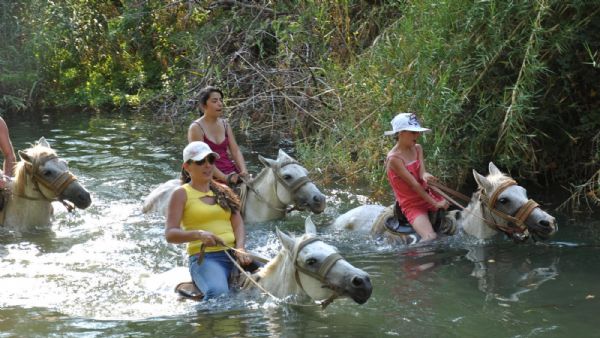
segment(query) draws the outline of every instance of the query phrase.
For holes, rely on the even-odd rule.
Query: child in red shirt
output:
[[[428,212],[448,208],[449,204],[444,198],[429,190],[427,182],[436,178],[426,171],[422,146],[416,142],[422,132],[431,131],[421,127],[415,115],[411,113],[400,113],[391,121],[392,131],[386,131],[384,135],[396,137],[396,143],[387,155],[386,162],[386,168],[388,180],[394,192],[396,199],[402,211],[414,229],[421,237],[423,241],[433,240],[437,237],[430,222]]]

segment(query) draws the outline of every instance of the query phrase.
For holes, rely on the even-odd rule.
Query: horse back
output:
[[[143,213],[157,212],[165,216],[167,210],[169,201],[173,193],[181,184],[179,179],[172,179],[160,185],[151,192],[144,200],[142,209]]]

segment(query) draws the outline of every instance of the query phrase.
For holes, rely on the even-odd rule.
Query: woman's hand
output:
[[[252,259],[246,254],[245,249],[241,248],[237,248],[239,249],[236,249],[235,254],[236,257],[242,266],[245,266],[251,263],[252,261]]]
[[[239,174],[234,172],[227,175],[226,178],[225,183],[226,181],[228,185],[236,185],[240,183],[241,183],[241,174]]]
[[[213,246],[222,245],[223,243],[222,239],[212,233],[208,231],[205,231],[202,230],[198,231],[199,237],[198,239],[203,242],[204,245],[209,247]]]

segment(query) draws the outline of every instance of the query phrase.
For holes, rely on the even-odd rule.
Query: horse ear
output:
[[[281,243],[289,252],[293,252],[293,251],[295,244],[295,240],[291,237],[282,232],[277,228],[276,229],[276,233]]]
[[[45,138],[45,137],[42,136],[37,142],[38,145],[45,147],[50,148],[50,145]]]
[[[487,178],[480,174],[474,169],[473,170],[473,175],[475,180],[480,188],[487,192],[490,192],[493,188],[492,184],[491,184]]]
[[[502,172],[497,168],[493,162],[490,162],[489,165],[489,174],[492,175],[502,175]]]
[[[310,216],[308,216],[305,220],[305,233],[308,234],[316,235],[317,233],[316,227]]]
[[[22,160],[26,162],[30,162],[31,163],[32,161],[28,154],[25,152],[21,150],[18,151],[19,156]]]
[[[294,159],[283,150],[281,149],[279,149],[278,154],[278,161],[282,162],[281,161],[281,160],[286,159],[292,160]]]
[[[271,167],[271,168],[275,167],[276,163],[276,161],[271,159],[265,158],[263,156],[259,155],[258,157],[260,162],[267,167]]]

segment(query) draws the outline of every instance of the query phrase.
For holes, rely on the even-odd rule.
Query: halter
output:
[[[518,209],[514,216],[508,214],[500,211],[494,207],[501,193],[508,188],[518,184],[513,180],[508,180],[499,186],[494,192],[490,198],[482,191],[480,195],[480,199],[487,208],[495,215],[505,220],[510,223],[512,223],[517,227],[511,227],[493,222],[494,227],[506,233],[510,236],[516,236],[522,239],[528,238],[529,234],[525,221],[533,211],[536,208],[540,205],[531,199],[530,199]]]
[[[75,207],[62,199],[58,198],[71,183],[77,180],[76,176],[69,171],[65,171],[54,180],[52,181],[47,180],[44,176],[39,173],[39,169],[49,161],[59,158],[55,155],[52,154],[47,156],[42,160],[37,160],[32,163],[30,162],[24,161],[24,167],[27,173],[30,174],[34,187],[41,195],[43,199],[28,196],[24,194],[17,196],[31,200],[35,200],[60,201],[67,209],[70,213]],[[53,192],[56,197],[48,198],[39,187],[40,184]]]
[[[276,195],[278,199],[277,187],[277,183],[281,184],[289,191],[294,195],[300,188],[307,184],[312,182],[307,176],[303,176],[298,178],[289,184],[279,173],[282,168],[288,165],[295,164],[300,165],[298,161],[292,160],[285,160],[285,161],[270,169],[271,169],[276,179],[276,181],[273,188],[275,192],[275,197]],[[258,199],[265,203],[272,209],[282,212],[287,213],[294,209],[295,205],[292,209],[281,208],[274,205],[261,196],[251,183],[254,181],[250,182],[246,182],[246,186],[252,191],[254,192]],[[278,201],[283,204],[285,204],[280,200]]]
[[[302,285],[299,276],[298,270],[315,278],[334,291],[334,293],[329,298],[317,303],[323,310],[336,299],[338,295],[334,287],[327,283],[326,276],[335,263],[344,258],[336,252],[331,254],[326,258],[318,272],[315,273],[300,266],[297,262],[297,258],[300,251],[307,245],[320,240],[316,237],[312,237],[300,242],[296,244],[293,254],[294,266],[296,269],[294,277],[297,283],[304,292],[304,293],[308,294]],[[225,253],[237,269],[254,285],[276,301],[294,305],[297,306],[314,306],[312,305],[306,305],[287,302],[275,296],[264,288],[258,283],[259,278],[255,280],[247,271],[243,269],[227,250]],[[226,247],[233,252],[241,252],[252,257],[254,259],[266,264],[269,260],[253,253],[238,250],[225,244],[226,243],[219,242],[218,244]],[[202,255],[204,254],[205,245],[201,245]]]
[[[327,281],[326,277],[330,270],[338,261],[344,259],[338,252],[331,253],[323,262],[317,272],[314,272],[299,265],[297,259],[300,251],[309,244],[319,241],[321,240],[316,237],[311,237],[297,243],[292,254],[294,265],[296,269],[294,276],[297,283],[304,292],[308,294],[302,285],[299,274],[301,272],[314,278],[324,284],[325,287],[332,289],[334,293],[328,299],[324,300],[321,304],[324,308],[338,297],[338,295],[334,287]]]
[[[524,222],[538,205],[535,201],[529,199],[524,205],[519,208],[514,216],[508,214],[495,209],[495,205],[498,199],[500,194],[510,186],[517,185],[516,181],[509,179],[502,184],[495,191],[489,199],[482,189],[478,198],[482,201],[482,205],[487,207],[492,213],[505,220],[516,225],[516,228],[503,225],[482,217],[481,218],[489,227],[495,230],[499,230],[511,236],[515,236],[521,239],[525,239],[529,236],[529,232]],[[463,210],[466,210],[463,206],[443,193],[446,192],[467,202],[470,200],[468,197],[437,182],[433,181],[428,183],[436,192]]]

